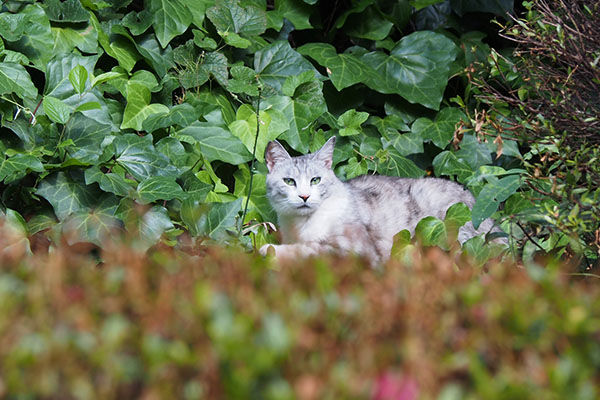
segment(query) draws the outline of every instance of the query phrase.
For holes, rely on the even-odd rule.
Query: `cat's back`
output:
[[[345,182],[346,186],[352,195],[356,206],[369,216],[371,223],[380,226],[389,226],[391,231],[398,229],[408,229],[412,232],[418,221],[426,216],[432,216],[444,219],[447,208],[460,201],[472,208],[474,199],[470,192],[461,185],[444,179],[436,178],[405,178],[376,175],[364,175]]]

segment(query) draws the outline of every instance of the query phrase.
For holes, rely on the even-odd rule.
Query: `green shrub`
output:
[[[587,271],[600,263],[600,163],[598,163],[600,139],[600,104],[597,99],[600,88],[600,5],[596,2],[535,1],[523,3],[527,9],[523,16],[504,27],[503,35],[518,45],[510,58],[494,53],[490,59],[491,75],[474,75],[474,81],[482,90],[481,99],[492,108],[480,122],[482,129],[501,136],[505,141],[517,139],[523,148],[523,165],[527,172],[523,177],[525,185],[522,191],[508,199],[506,213],[511,215],[514,236],[518,237],[527,257],[537,252],[552,253],[572,260]]]
[[[411,252],[410,265],[392,261],[383,272],[368,269],[356,259],[320,259],[275,266],[250,255],[215,247],[193,257],[167,247],[144,252],[122,237],[103,247],[100,264],[86,249],[62,247],[47,254],[27,256],[19,246],[8,246],[18,241],[18,234],[1,234],[0,266],[0,398],[55,399],[179,398],[188,399],[370,399],[382,385],[396,387],[404,382],[423,399],[519,399],[561,398],[594,399],[599,395],[600,341],[600,289],[596,283],[567,277],[558,266],[518,268],[512,265],[488,265],[486,273],[462,259],[457,269],[455,257],[435,248]]]

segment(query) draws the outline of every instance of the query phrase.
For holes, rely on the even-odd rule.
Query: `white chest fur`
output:
[[[280,225],[284,243],[311,242],[317,242],[324,241],[332,237],[340,234],[342,230],[342,221],[346,220],[351,212],[350,208],[349,200],[345,193],[340,193],[329,198],[321,204],[319,208],[311,215],[282,218]]]

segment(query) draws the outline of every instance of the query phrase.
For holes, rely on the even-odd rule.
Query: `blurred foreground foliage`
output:
[[[5,229],[0,237],[0,353],[0,397],[31,399],[169,399],[464,399],[597,399],[600,381],[600,287],[594,282],[561,272],[573,268],[551,263],[545,267],[490,264],[481,269],[457,253],[447,253],[436,247],[415,250],[404,264],[395,257],[382,272],[366,268],[356,259],[318,259],[277,266],[248,254],[211,246],[192,256],[167,246],[146,248],[116,236],[95,258],[89,248],[63,246],[30,256],[17,230]]]

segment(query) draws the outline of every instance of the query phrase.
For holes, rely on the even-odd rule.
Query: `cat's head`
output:
[[[314,153],[296,157],[292,157],[279,142],[273,141],[268,144],[265,153],[265,159],[269,173],[267,177],[267,191],[270,202],[278,215],[308,215],[316,211],[324,200],[330,196],[339,181],[332,170],[332,160],[335,140],[333,136],[321,149]]]

